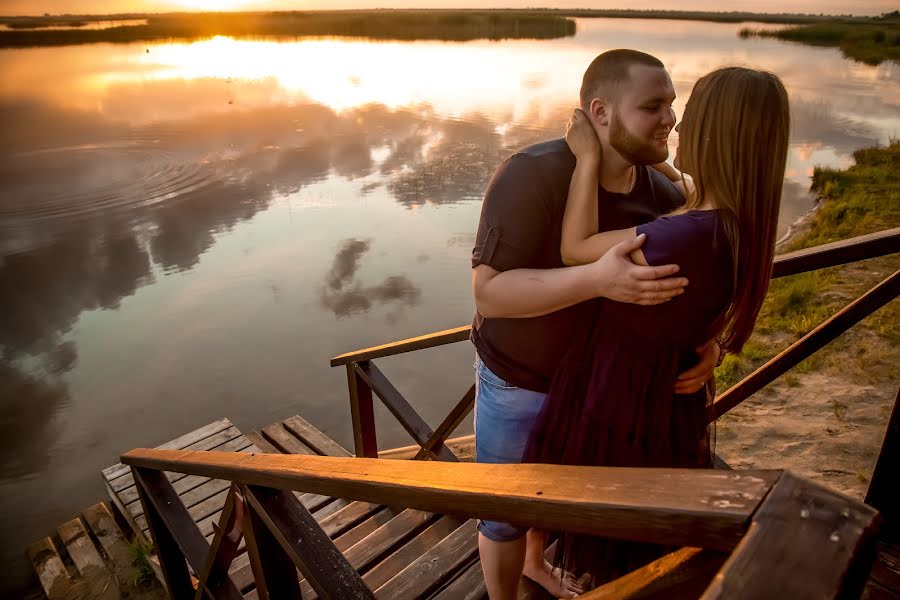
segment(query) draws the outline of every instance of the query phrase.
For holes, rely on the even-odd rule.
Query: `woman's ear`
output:
[[[595,97],[591,102],[588,108],[592,120],[597,126],[606,127],[609,125],[610,115],[610,104],[605,98]]]

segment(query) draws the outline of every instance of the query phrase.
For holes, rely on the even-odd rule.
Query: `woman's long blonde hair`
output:
[[[780,79],[773,74],[740,67],[730,67],[716,70],[700,79],[696,84],[688,101],[679,130],[679,166],[693,176],[695,189],[685,208],[690,209],[701,205],[708,194],[712,194],[726,218],[726,228],[734,262],[733,277],[734,292],[731,303],[717,325],[723,349],[738,353],[751,334],[769,285],[790,128],[789,104],[786,91]]]

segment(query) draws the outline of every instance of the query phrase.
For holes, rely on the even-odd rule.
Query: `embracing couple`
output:
[[[738,352],[750,335],[769,283],[789,133],[788,97],[780,80],[772,74],[736,67],[716,70],[697,81],[678,128],[672,106],[676,92],[661,61],[635,50],[613,50],[599,55],[584,72],[579,108],[569,120],[566,138],[530,145],[502,162],[486,191],[472,262],[476,314],[471,336],[476,349],[476,461],[490,463],[544,462],[558,464],[633,467],[711,468],[713,451],[708,409],[713,397],[712,373],[723,352]],[[606,582],[662,555],[664,547],[559,533],[553,565],[544,558],[548,534],[507,523],[480,521],[478,548],[491,600],[515,599],[522,573],[558,597],[574,597],[583,589],[567,574],[589,574],[592,585]],[[674,127],[680,133],[675,165],[690,178],[666,164],[668,136]]]

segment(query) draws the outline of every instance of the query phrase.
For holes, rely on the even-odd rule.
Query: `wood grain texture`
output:
[[[804,600],[859,597],[875,552],[875,539],[878,523],[877,511],[862,503],[785,472],[756,513],[748,532],[726,562],[704,594],[703,599],[767,600],[773,598]]]
[[[700,596],[707,587],[713,577],[728,557],[726,554],[695,548],[682,548],[626,575],[579,596],[584,600],[648,600],[654,598],[665,598],[671,600],[694,600]]]
[[[780,472],[772,471],[742,471],[633,469],[544,465],[506,465],[417,461],[391,461],[310,456],[248,455],[227,453],[136,449],[122,456],[125,463],[160,469],[180,469],[186,472],[281,489],[293,489],[439,513],[517,522],[526,525],[677,545],[695,545],[716,549],[730,549],[741,539],[747,521]]]
[[[469,339],[471,325],[459,327],[432,333],[355,351],[343,354],[331,359],[331,367],[345,365],[355,362],[360,362],[386,356],[391,356],[407,352],[440,346]]]

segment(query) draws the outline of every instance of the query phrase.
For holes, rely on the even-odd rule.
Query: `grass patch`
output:
[[[891,60],[900,62],[900,13],[895,12],[867,21],[850,21],[842,20],[810,24],[771,31],[744,29],[740,32],[741,37],[769,37],[816,46],[839,47],[845,57],[871,65],[877,65],[884,61]]]
[[[151,547],[142,541],[140,537],[135,536],[128,546],[133,559],[133,564],[136,568],[135,574],[129,579],[128,583],[131,587],[138,588],[143,588],[151,586],[154,582],[155,575],[149,563],[149,556],[151,552]]]
[[[315,36],[362,37],[371,39],[464,41],[479,39],[551,39],[575,35],[575,21],[562,16],[532,11],[375,11],[355,11],[252,13],[190,13],[155,15],[117,15],[114,20],[144,18],[147,24],[118,26],[101,29],[76,29],[60,30],[34,29],[35,18],[30,21],[31,30],[0,31],[0,47],[54,46],[93,43],[123,43],[177,39],[185,40],[204,39],[219,35],[240,38],[257,38],[262,37],[291,38]],[[11,18],[2,20],[12,28],[22,24]]]
[[[717,388],[721,393],[760,366],[900,267],[900,257],[893,255],[867,261],[772,280],[753,335],[740,355],[728,355],[716,372]],[[783,251],[791,251],[876,232],[900,226],[900,141],[895,140],[888,146],[863,149],[854,153],[855,165],[843,170],[816,168],[811,188],[818,193],[819,203],[806,228],[787,244]],[[899,362],[896,356],[900,347],[900,302],[894,300],[857,325],[842,337],[798,365],[790,373],[799,374],[817,372],[824,370],[847,373],[863,373]],[[797,385],[795,380],[787,385]],[[896,371],[896,366],[887,370]]]

